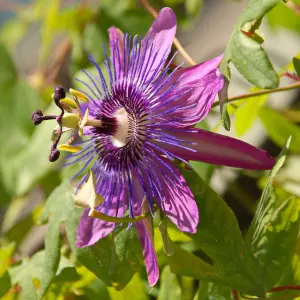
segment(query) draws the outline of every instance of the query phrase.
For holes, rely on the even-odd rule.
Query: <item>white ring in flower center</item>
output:
[[[115,118],[117,122],[117,128],[116,132],[112,137],[112,141],[113,145],[119,148],[125,146],[127,137],[128,137],[129,126],[129,122],[126,110],[123,108],[122,108],[118,110],[117,111],[114,115]]]

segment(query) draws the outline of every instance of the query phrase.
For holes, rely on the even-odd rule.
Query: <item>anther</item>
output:
[[[31,118],[32,122],[33,120],[34,125],[39,125],[43,120],[43,114],[41,110],[36,110],[36,111],[32,113]]]
[[[66,93],[63,87],[59,86],[56,86],[54,90],[54,98],[57,102],[58,101],[62,99],[66,98]]]
[[[60,155],[60,151],[58,149],[54,149],[53,152],[52,150],[49,156],[49,160],[50,162],[54,162],[54,161],[58,160],[58,159]]]
[[[32,113],[31,118],[34,124],[34,125],[38,125],[43,122],[41,121],[48,120],[52,120],[57,118],[57,116],[44,116],[41,110],[36,110],[36,111]]]

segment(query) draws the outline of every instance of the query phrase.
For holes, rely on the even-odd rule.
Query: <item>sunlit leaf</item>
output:
[[[259,117],[267,131],[270,138],[275,143],[280,147],[284,146],[285,142],[289,136],[292,136],[292,142],[291,140],[290,150],[296,152],[300,152],[300,127],[294,124],[273,109],[264,107],[259,110]]]
[[[299,78],[300,76],[300,59],[296,57],[294,57],[293,60],[293,65],[296,72]]]
[[[282,198],[277,194],[272,182],[276,174],[285,162],[287,149],[290,142],[289,140],[279,156],[276,164],[271,172],[264,190],[255,215],[247,236],[247,241],[253,252],[259,261],[263,269],[263,281],[268,289],[272,287],[281,277],[285,268],[289,263],[296,245],[300,222],[299,213],[300,215],[300,198],[294,197]]]
[[[71,248],[79,261],[105,283],[109,286],[113,286],[117,289],[122,289],[128,283],[135,272],[139,270],[142,262],[141,249],[140,243],[134,228],[126,230],[122,228],[115,232],[113,238],[109,236],[106,238],[102,239],[93,246],[82,248],[75,247],[76,235],[79,217],[83,211],[74,205],[74,196],[68,182],[64,182],[62,185],[55,189],[47,201],[45,209],[41,217],[41,222],[45,222],[49,218],[49,225],[45,241],[46,254],[47,260],[44,265],[41,293],[43,295],[49,287],[54,275],[57,271],[60,254],[59,239],[59,232],[60,224],[64,224]]]
[[[184,1],[185,7],[188,13],[192,15],[196,15],[201,9],[203,5],[203,0],[186,0]]]
[[[242,33],[243,27],[246,23],[260,20],[264,15],[280,2],[280,0],[249,0],[245,9],[239,17],[232,34],[227,43],[224,58],[222,61],[221,66],[222,73],[230,80],[230,73],[228,63],[231,61],[242,75],[251,83],[260,88],[276,88],[279,82],[278,77],[270,62],[266,53],[259,43],[254,39]]]
[[[54,0],[50,2],[49,2],[47,10],[43,20],[42,37],[42,42],[40,50],[40,58],[42,62],[43,62],[48,54],[50,49],[49,48],[54,37],[55,28],[56,24],[60,19],[58,18],[60,5],[61,0]]]
[[[166,266],[162,272],[161,277],[161,284],[158,298],[161,300],[180,300],[181,298],[181,289],[176,275],[171,273],[170,270],[169,266]]]
[[[189,235],[201,248],[213,263],[214,268],[218,271],[218,277],[211,281],[216,281],[220,284],[225,284],[230,286],[235,289],[257,295],[263,293],[263,289],[261,277],[261,269],[258,263],[249,250],[246,245],[241,234],[238,223],[232,211],[216,192],[207,185],[204,182],[195,172],[185,170],[183,173],[195,197],[200,213],[200,220],[196,234]]]
[[[127,299],[134,300],[147,300],[148,298],[145,288],[145,287],[137,273],[132,279],[128,285],[121,291],[117,291],[113,288],[109,288],[109,292],[111,300],[129,300]]]
[[[264,105],[264,104],[267,100],[269,96],[269,95],[265,94],[267,95],[256,96],[258,97],[252,97],[245,99],[244,105],[241,105],[237,110],[235,114],[234,126],[236,131],[237,135],[240,136],[247,132],[250,129],[258,114],[260,107]],[[255,89],[251,89],[251,92],[257,91],[259,89],[253,88]]]
[[[197,292],[197,295],[194,300],[212,300],[216,299],[221,300],[229,300],[233,299],[232,296],[231,292],[229,287],[213,284],[215,283],[204,282],[206,281],[200,281],[199,284],[200,286]]]
[[[3,275],[0,276],[0,295],[1,299],[3,299],[2,297],[8,292],[12,285],[11,283],[11,279],[9,274],[7,270]]]
[[[271,11],[267,14],[267,19],[268,23],[271,27],[275,29],[279,29],[283,27],[287,29],[293,30],[297,32],[300,32],[300,28],[299,17],[294,10],[288,8],[285,4],[280,1],[278,5]],[[292,1],[295,2],[295,0]]]
[[[10,261],[13,253],[15,249],[15,243],[9,243],[11,244],[1,246],[0,251],[0,276],[2,276],[10,265]]]
[[[11,280],[12,285],[17,284],[21,286],[22,290],[22,299],[27,300],[38,299],[37,292],[37,288],[42,281],[43,275],[44,263],[47,259],[47,255],[45,251],[40,251],[35,254],[29,259],[24,259],[20,265],[14,266],[9,269],[9,273]],[[58,280],[68,268],[67,273],[73,275],[64,278],[66,282],[78,279],[77,274],[74,267],[65,257],[61,256],[56,272],[54,273],[54,277],[57,276]]]
[[[6,48],[2,42],[0,42],[0,66],[1,64],[0,73],[0,86],[4,86],[13,82],[16,78],[17,74],[16,75],[16,70],[13,62]]]

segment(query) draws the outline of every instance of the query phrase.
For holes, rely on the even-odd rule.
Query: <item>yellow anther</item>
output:
[[[76,90],[70,89],[69,92],[75,97],[83,101],[88,102],[89,102],[89,100],[85,94]]]
[[[82,150],[82,148],[78,146],[74,146],[67,144],[62,144],[57,147],[59,149],[57,150],[63,151],[67,151],[73,153],[74,153],[78,152]]]
[[[66,105],[72,108],[77,109],[77,105],[75,101],[69,98],[65,98],[60,100],[61,103]]]
[[[84,116],[80,122],[79,127],[79,135],[82,136],[83,134],[83,129],[86,124],[88,121],[89,114],[89,110],[87,108]]]

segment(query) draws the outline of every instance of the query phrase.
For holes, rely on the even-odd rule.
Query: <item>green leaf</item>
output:
[[[225,102],[222,108],[221,119],[223,127],[228,131],[230,131],[231,123],[230,117],[227,109],[228,104],[226,103]]]
[[[293,57],[293,65],[296,72],[298,76],[299,78],[300,76],[300,59],[296,57]]]
[[[145,288],[144,284],[138,275],[137,273],[132,279],[128,285],[121,291],[117,291],[113,288],[108,288],[111,300],[129,300],[127,299],[134,300],[147,300],[148,298]]]
[[[83,34],[83,38],[84,46],[86,53],[92,54],[94,59],[98,62],[102,62],[104,59],[104,54],[102,48],[104,43],[108,42],[107,41],[107,35],[103,37],[103,33],[96,24],[88,24],[85,28]]]
[[[15,184],[15,193],[19,195],[27,192],[37,181],[41,179],[57,166],[56,162],[53,163],[49,162],[48,158],[50,153],[50,149],[52,144],[51,139],[51,133],[55,127],[55,123],[49,121],[43,123],[36,127],[27,144],[22,150],[17,157],[15,157],[14,165],[16,173]],[[46,111],[44,115],[56,113],[57,109],[53,103]],[[62,141],[67,137],[63,137]],[[36,168],[32,167],[34,166],[39,166]]]
[[[197,294],[194,300],[228,300],[232,299],[232,295],[229,287],[224,286],[215,284],[210,282],[200,281],[199,284],[200,286],[197,292]]]
[[[158,298],[161,300],[180,300],[181,298],[181,289],[179,283],[177,279],[177,276],[172,273],[171,272],[169,266],[166,266],[163,270],[161,276],[161,284]]]
[[[190,15],[196,15],[201,9],[203,5],[203,0],[185,0],[184,3],[186,10]]]
[[[287,145],[279,156],[276,164],[271,172],[264,190],[255,215],[247,236],[247,242],[251,248],[254,254],[259,261],[263,269],[263,276],[265,285],[267,289],[273,287],[283,275],[284,270],[288,265],[290,261],[296,245],[300,222],[299,214],[300,212],[300,199],[296,197],[289,197],[286,199],[277,194],[272,182],[276,174],[285,162],[287,149],[290,142],[289,138]]]
[[[182,248],[176,244],[172,244],[172,254],[167,257],[168,263],[170,267],[171,272],[179,275],[188,276],[193,278],[206,280],[210,281],[214,281],[218,282],[220,280],[219,273],[218,269],[202,259],[187,251]]]
[[[275,29],[281,29],[282,27],[295,31],[299,33],[300,31],[300,26],[299,17],[294,10],[291,9],[287,7],[284,3],[280,2],[274,9],[267,14],[267,17],[268,25]]]
[[[107,288],[104,283],[100,280],[98,279],[96,279],[93,281],[85,287],[83,288],[84,292],[84,295],[90,299],[97,299],[101,297],[101,300],[111,300],[110,296],[108,292]]]
[[[16,70],[13,62],[7,50],[2,42],[0,42],[0,63],[1,67],[0,72],[0,86],[5,86],[12,83],[15,80],[17,76]]]
[[[296,125],[291,122],[273,109],[264,107],[259,110],[259,117],[263,124],[269,135],[271,140],[280,147],[284,146],[285,142],[289,136],[292,136],[292,142],[291,140],[290,150],[296,152],[300,152],[300,128]]]
[[[41,282],[43,287],[43,282],[42,280],[43,276],[44,262],[48,259],[46,251],[40,251],[33,255],[30,260],[26,259],[23,260],[20,265],[11,267],[9,270],[9,274],[11,278],[12,285],[19,284],[22,288],[22,299],[29,300],[38,299],[38,296],[36,292],[38,283]],[[73,268],[72,274],[77,274],[73,265],[66,258],[62,256],[60,260],[59,265],[54,275],[59,277],[64,272],[65,268]],[[65,281],[75,280],[79,278],[73,275],[70,277],[64,277]],[[69,275],[71,273],[68,271]]]
[[[2,297],[8,292],[12,285],[11,283],[11,279],[9,274],[7,270],[1,277],[0,275],[0,295],[1,299],[3,299]]]
[[[15,243],[9,243],[11,244],[1,246],[0,251],[0,276],[2,276],[10,265],[10,260],[12,256],[15,249]]]
[[[15,241],[13,242],[17,245],[15,246],[19,246],[21,242],[22,242],[26,235],[35,223],[35,219],[34,216],[35,212],[33,212],[29,214],[29,215],[22,219],[17,222],[16,223],[13,227],[8,230],[5,235],[11,241]],[[39,209],[35,210],[36,211]]]
[[[279,0],[249,0],[245,9],[238,19],[232,34],[227,44],[224,57],[221,64],[221,71],[230,81],[230,74],[228,64],[231,61],[242,75],[251,83],[260,88],[275,88],[278,86],[279,80],[277,75],[270,62],[266,53],[259,43],[254,39],[245,35],[241,30],[243,30],[243,26],[250,22],[261,20],[262,17],[276,5],[281,1]],[[258,26],[254,25],[256,30]]]
[[[139,270],[142,264],[141,247],[136,232],[135,228],[131,228],[128,230],[121,230],[114,234],[114,238],[109,237],[99,240],[94,246],[83,248],[76,248],[76,254],[80,262],[87,268],[103,281],[106,285],[111,286],[118,290],[123,289],[130,281],[135,272]]]
[[[69,240],[72,251],[76,254],[77,259],[86,267],[104,282],[106,285],[113,286],[117,289],[122,289],[130,280],[135,272],[140,269],[142,263],[141,246],[135,228],[126,229],[122,228],[114,233],[113,238],[109,236],[100,240],[92,246],[83,248],[79,248],[75,247],[76,235],[79,217],[83,211],[75,206],[71,189],[68,182],[64,182],[54,190],[47,201],[44,212],[41,216],[40,222],[45,222],[49,217],[49,225],[45,240],[46,255],[47,259],[44,265],[41,295],[44,295],[57,271],[60,254],[59,239],[59,232],[60,224],[65,224],[66,233]]]
[[[60,0],[54,0],[50,2],[48,2],[48,8],[44,17],[42,21],[43,21],[42,34],[42,39],[40,51],[40,59],[43,63],[49,53],[51,43],[54,37],[55,29],[57,21],[58,23],[59,18]]]
[[[221,284],[228,285],[235,289],[255,295],[263,294],[262,277],[262,271],[258,263],[244,241],[237,221],[232,211],[216,192],[207,185],[204,182],[195,172],[184,170],[182,172],[186,179],[195,197],[200,213],[200,220],[196,234],[189,235],[199,246],[209,258],[218,273],[216,276],[211,276],[211,281]]]
[[[39,106],[40,100],[39,95],[29,86],[23,82],[19,81],[6,86],[0,87],[0,91],[3,98],[0,104],[1,115],[0,124],[0,139],[7,141],[1,146],[0,153],[0,173],[2,173],[2,177],[3,183],[7,190],[11,194],[20,194],[26,192],[20,187],[21,181],[32,181],[32,176],[29,174],[23,174],[21,173],[26,170],[27,165],[30,168],[30,172],[44,172],[41,165],[37,164],[40,168],[32,168],[32,166],[40,157],[40,153],[44,151],[44,147],[36,148],[32,148],[36,145],[32,145],[30,140],[34,126],[30,118],[32,112]],[[31,161],[28,161],[27,157],[19,157],[25,150],[35,155]],[[41,142],[44,142],[46,136],[43,135]],[[54,125],[49,122],[48,127]],[[39,126],[45,126],[43,124]]]
[[[61,223],[68,223],[72,219],[76,218],[76,214],[75,207],[72,201],[70,187],[69,182],[65,182],[55,189],[48,199],[46,205],[42,214],[40,218],[40,222],[45,222],[49,218],[48,228],[45,239],[45,259],[43,267],[42,279],[42,283],[40,291],[41,298],[45,294],[51,283],[58,269],[60,258],[60,248],[59,244],[60,228]]]
[[[267,182],[265,186],[257,209],[251,225],[248,232],[246,236],[246,242],[251,244],[254,236],[257,235],[257,232],[262,229],[261,223],[264,225],[263,216],[267,214],[268,205],[271,197],[274,196],[274,188],[272,184],[272,181],[276,175],[279,170],[281,169],[285,162],[288,149],[289,149],[291,141],[291,137],[290,136],[285,145],[277,159],[277,161],[269,175]]]
[[[269,95],[260,95],[262,96],[251,97],[246,99],[244,103],[244,105],[239,106],[235,114],[234,126],[236,131],[237,135],[240,136],[247,132],[250,129],[258,114],[259,110],[265,103],[269,97]],[[250,90],[252,91],[251,92],[257,91],[259,89],[255,88]]]

